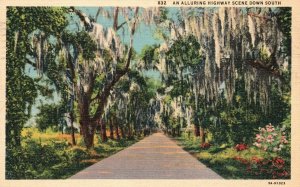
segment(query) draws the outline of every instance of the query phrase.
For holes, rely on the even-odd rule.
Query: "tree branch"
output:
[[[114,11],[114,17],[113,28],[116,32],[118,29],[118,17],[119,9],[117,6]]]
[[[98,17],[101,11],[102,7],[98,8],[98,10],[94,19],[95,19],[95,22],[97,22]]]
[[[129,19],[126,21],[125,21],[119,25],[118,24],[118,18],[119,12],[119,8],[118,7],[115,9],[114,16],[113,28],[116,32],[117,31],[121,28],[129,21],[131,21],[131,19]]]
[[[92,25],[91,21],[88,17],[87,15],[76,9],[74,8],[76,7],[71,6],[69,9],[70,13],[71,12],[77,13],[76,14],[84,24],[84,25],[87,30],[91,30],[92,29]]]
[[[116,30],[118,30],[124,26],[127,22],[125,20],[123,23],[118,26],[117,26]]]
[[[36,63],[33,62],[27,58],[26,59],[27,63],[31,65],[35,68],[36,68]]]

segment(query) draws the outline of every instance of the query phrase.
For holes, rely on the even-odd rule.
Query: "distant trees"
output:
[[[50,127],[50,128],[58,130],[60,124],[62,129],[65,128],[62,126],[66,126],[66,124],[62,124],[65,122],[64,115],[66,112],[63,107],[59,104],[43,104],[45,105],[41,105],[38,107],[40,111],[37,115],[36,118],[36,122],[37,126],[41,131],[45,131],[46,129]]]

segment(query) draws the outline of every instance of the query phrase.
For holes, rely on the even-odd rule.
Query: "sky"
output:
[[[133,46],[137,53],[140,53],[142,49],[145,45],[150,45],[157,44],[161,43],[159,41],[155,40],[154,35],[153,37],[155,30],[155,26],[153,25],[146,25],[142,23],[141,23],[136,31],[135,35],[134,36],[134,41]],[[98,7],[78,7],[78,9],[85,13],[85,14],[90,16],[95,17],[96,13],[97,13]],[[100,15],[98,16],[97,22],[106,27],[112,27],[113,24],[112,19],[109,20]],[[129,40],[128,33],[125,32],[125,39],[125,43],[128,43]],[[124,19],[122,19],[121,15],[119,15],[120,17],[119,21],[121,24],[123,20],[124,22]],[[122,31],[121,29],[117,32],[121,35],[122,35]],[[125,29],[126,32],[129,29]]]

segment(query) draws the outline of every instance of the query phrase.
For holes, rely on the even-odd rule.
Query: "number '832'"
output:
[[[158,5],[166,5],[166,1],[158,1]]]

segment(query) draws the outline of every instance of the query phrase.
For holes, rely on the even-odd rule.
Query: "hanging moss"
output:
[[[183,19],[183,24],[172,23],[170,27],[170,36],[173,41],[180,40],[185,37],[193,34],[198,41],[203,58],[202,64],[204,68],[199,68],[193,75],[191,83],[195,97],[195,104],[197,109],[197,99],[200,95],[206,98],[206,102],[215,106],[218,101],[219,94],[224,92],[228,103],[231,102],[235,93],[237,79],[244,79],[248,100],[255,103],[259,103],[265,113],[270,104],[269,95],[272,81],[280,81],[280,73],[282,69],[278,68],[283,66],[284,60],[283,54],[280,53],[281,45],[284,38],[280,30],[277,19],[274,15],[271,9],[263,8],[253,8],[249,9],[237,8],[220,8],[216,9],[212,8],[202,9],[200,14],[197,14],[198,9],[183,8],[181,12]],[[161,59],[159,69],[167,77],[171,76],[173,71],[180,75],[180,65],[175,69],[168,64],[165,68],[163,64],[165,57],[163,49],[160,53]],[[165,44],[170,47],[173,42]],[[166,69],[172,70],[168,73]],[[194,10],[194,14],[190,13]]]

